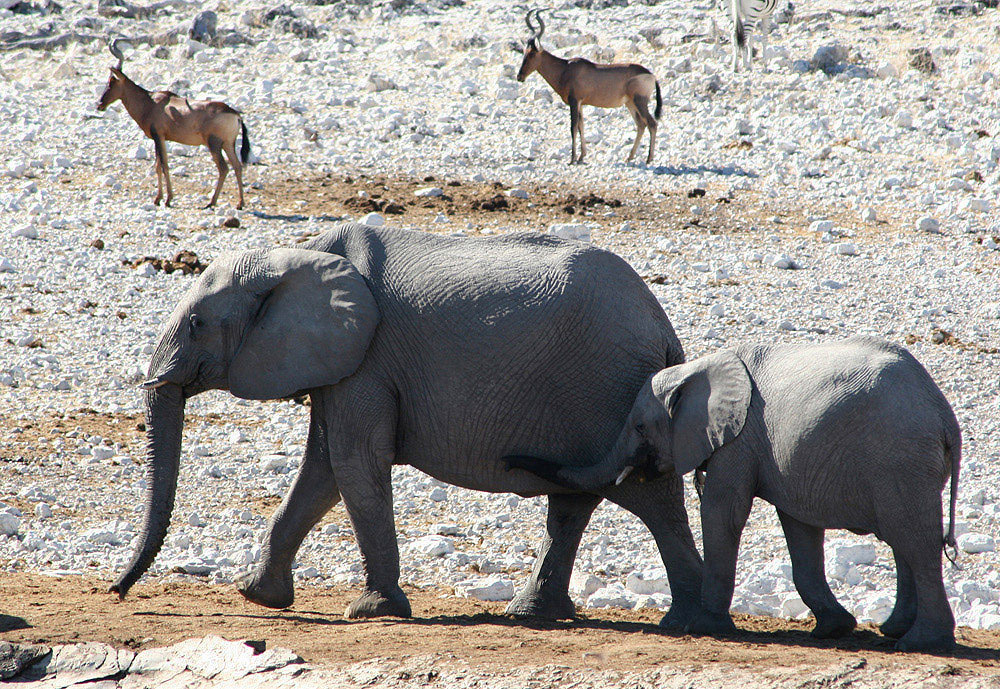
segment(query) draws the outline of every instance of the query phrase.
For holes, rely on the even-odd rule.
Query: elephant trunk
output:
[[[145,462],[147,467],[146,511],[140,540],[126,570],[109,590],[123,598],[131,587],[149,568],[163,544],[169,524],[174,503],[179,467],[185,400],[181,387],[171,382],[145,391],[147,445]]]
[[[568,466],[561,463],[526,455],[510,455],[504,458],[509,469],[524,469],[540,477],[562,486],[584,491],[595,491],[621,482],[638,463],[643,445],[627,425],[617,438],[615,444],[600,462],[587,466]]]
[[[579,489],[593,490],[615,484],[621,483],[638,464],[638,453],[641,448],[641,444],[627,423],[625,428],[620,433],[614,445],[600,463],[578,470],[574,470],[573,475]]]

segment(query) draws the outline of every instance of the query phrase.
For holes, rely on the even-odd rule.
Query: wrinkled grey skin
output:
[[[613,253],[533,233],[477,240],[346,224],[298,248],[250,252],[215,260],[176,307],[151,361],[146,393],[149,479],[147,518],[134,560],[112,589],[122,595],[148,568],[163,542],[174,500],[185,398],[209,388],[226,389],[245,399],[271,399],[308,391],[312,401],[308,441],[297,479],[271,521],[260,567],[237,583],[249,600],[271,607],[283,608],[293,603],[292,561],[305,535],[342,498],[354,527],[366,573],[365,591],[345,612],[349,617],[411,614],[408,602],[398,585],[399,557],[392,513],[391,465],[409,464],[447,483],[479,490],[550,496],[547,532],[530,582],[507,609],[514,614],[572,618],[575,610],[567,592],[575,552],[592,511],[604,497],[635,513],[649,526],[664,557],[674,602],[663,624],[682,627],[698,610],[702,564],[688,526],[680,478],[670,475],[649,483],[634,481],[585,493],[572,492],[528,474],[507,473],[500,457],[514,453],[557,455],[582,466],[595,463],[610,450],[636,392],[651,373],[684,360],[682,348],[659,304],[631,268]]]
[[[735,630],[729,612],[733,593],[738,544],[755,496],[776,506],[790,552],[796,589],[817,618],[815,637],[838,637],[853,631],[857,621],[836,600],[824,576],[823,530],[833,528],[874,534],[892,547],[897,569],[896,607],[880,628],[904,650],[948,649],[954,646],[954,620],[942,582],[942,544],[954,545],[954,517],[961,450],[961,434],[952,409],[925,369],[904,348],[873,338],[857,337],[827,344],[742,347],[724,351],[656,373],[642,388],[612,452],[600,463],[582,470],[526,456],[508,458],[509,466],[526,469],[568,487],[590,491],[609,484],[634,467],[672,475],[706,469],[701,508],[705,555],[701,613],[686,627],[692,633],[722,633]],[[941,489],[951,477],[951,527],[943,542]]]

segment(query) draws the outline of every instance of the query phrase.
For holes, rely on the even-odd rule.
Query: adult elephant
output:
[[[603,497],[636,514],[652,532],[663,557],[674,598],[663,625],[684,625],[699,609],[701,565],[684,510],[682,482],[675,474],[646,482],[634,480],[588,494],[573,492],[524,472],[507,473],[502,458],[513,453],[565,458],[578,465],[596,464],[611,448],[640,387],[653,372],[683,361],[683,350],[665,313],[636,273],[618,256],[586,245],[533,234],[471,239],[345,224],[297,248],[276,248],[226,256],[212,263],[175,309],[152,357],[146,389],[148,490],[144,528],[131,563],[111,589],[122,596],[150,566],[164,540],[175,496],[185,399],[207,389],[226,389],[244,399],[273,399],[309,392],[312,404],[308,440],[296,481],[270,522],[260,567],[237,583],[249,600],[278,609],[293,603],[292,560],[307,533],[341,497],[354,527],[366,574],[365,592],[347,607],[347,617],[410,616],[410,605],[398,584],[399,557],[393,519],[390,473],[392,464],[408,464],[440,480],[471,489],[549,496],[548,530],[530,581],[508,608],[511,613],[563,618],[575,614],[567,589],[577,546],[592,512]]]

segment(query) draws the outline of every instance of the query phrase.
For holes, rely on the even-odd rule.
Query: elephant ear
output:
[[[260,266],[252,266],[245,287],[263,301],[246,330],[229,368],[229,390],[238,397],[249,399],[271,399],[289,396],[303,390],[333,384],[353,373],[361,364],[380,318],[376,302],[364,279],[346,258],[319,251],[283,248],[270,250],[260,257]]]
[[[663,401],[670,420],[671,452],[675,471],[682,475],[696,469],[718,449],[735,439],[744,426],[750,402],[752,385],[744,363],[729,349],[662,371],[653,378],[654,394]]]

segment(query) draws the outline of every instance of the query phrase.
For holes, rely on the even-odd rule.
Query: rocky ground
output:
[[[164,318],[201,268],[224,251],[296,243],[348,218],[446,233],[553,231],[610,248],[629,260],[661,300],[691,357],[745,341],[808,341],[868,332],[905,344],[924,362],[955,407],[965,435],[959,518],[962,569],[946,568],[947,586],[960,625],[1000,629],[1000,574],[996,552],[1000,439],[1000,220],[1000,13],[987,2],[800,2],[793,24],[781,23],[769,39],[768,68],[733,76],[727,46],[709,41],[710,4],[669,1],[620,7],[615,2],[560,2],[542,43],[559,54],[642,62],[659,77],[665,100],[654,166],[623,164],[633,133],[626,111],[585,110],[589,165],[568,168],[568,112],[536,74],[522,85],[513,80],[519,61],[507,41],[526,37],[521,12],[498,0],[474,2],[162,3],[150,13],[116,0],[64,4],[1,1],[0,16],[0,370],[0,565],[5,570],[109,578],[129,557],[144,481],[136,389]],[[266,518],[290,484],[305,441],[307,411],[295,402],[250,403],[213,391],[189,403],[176,518],[153,577],[226,583],[255,562]],[[410,588],[507,599],[530,571],[543,520],[544,501],[463,491],[399,467],[394,485],[404,581]],[[151,147],[118,104],[102,115],[93,110],[113,59],[97,36],[131,36],[124,69],[138,84],[224,100],[244,112],[253,147],[245,211],[234,211],[231,175],[218,210],[201,210],[216,176],[206,151],[170,145],[176,207],[156,208]],[[584,608],[664,608],[671,598],[658,557],[640,522],[615,507],[602,506],[583,539],[573,593]],[[802,618],[774,511],[761,503],[744,535],[734,607],[738,612]],[[889,549],[869,538],[831,532],[827,570],[839,599],[863,621],[881,621],[892,605],[894,574]],[[345,513],[337,506],[307,539],[295,570],[300,589],[351,587],[360,583],[360,562]],[[698,537],[694,491],[688,504]]]

